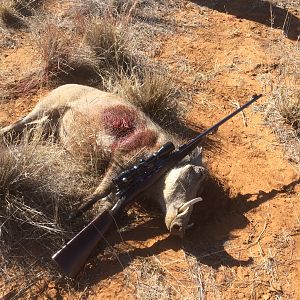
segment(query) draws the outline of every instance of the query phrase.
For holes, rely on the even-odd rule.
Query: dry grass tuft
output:
[[[283,91],[282,91],[273,95],[279,95],[283,92],[285,96],[276,96],[272,97],[264,107],[265,118],[266,122],[276,134],[283,145],[287,158],[298,166],[299,169],[300,165],[300,148],[299,125],[298,117],[299,111],[299,105],[297,101],[293,100],[286,95]]]
[[[115,18],[120,20],[125,19],[129,20],[130,17],[135,13],[136,9],[139,5],[140,1],[136,0],[111,0],[107,1],[103,0],[81,0],[76,3],[77,11],[81,11],[83,14],[96,17],[103,16],[107,16]]]
[[[39,19],[32,23],[32,39],[36,47],[41,64],[41,68],[44,74],[43,79],[46,83],[52,80],[68,81],[69,78],[76,75],[82,76],[87,74],[79,74],[85,72],[91,75],[95,72],[98,63],[94,54],[86,46],[81,44],[75,33],[74,28],[71,24],[71,21],[53,17],[50,16],[43,19]]]
[[[263,82],[267,87],[271,87],[271,96],[268,102],[263,107],[266,122],[278,136],[284,147],[287,157],[294,162],[300,167],[300,91],[299,87],[300,53],[297,45],[286,45],[284,41],[280,41],[275,44],[271,45],[272,52],[278,54],[278,73],[273,81],[269,77],[263,78]]]
[[[274,95],[274,103],[275,107],[283,118],[286,124],[290,125],[296,130],[300,129],[299,128],[300,122],[300,90],[295,89],[279,88]]]
[[[53,20],[51,17],[43,21],[38,19],[38,24],[32,25],[32,37],[42,63],[42,67],[47,76],[51,77],[55,74],[60,72],[64,72],[68,66],[67,64],[68,54],[70,50],[68,42],[70,42],[70,38],[69,36],[70,32],[66,31],[67,27],[63,26],[60,19]]]
[[[32,131],[26,132],[19,142],[8,143],[4,141],[1,145],[0,158],[0,217],[2,225],[0,231],[1,239],[7,249],[16,247],[20,241],[31,240],[39,241],[43,249],[55,249],[74,233],[68,223],[68,216],[80,203],[80,199],[87,195],[96,184],[96,179],[83,163],[74,159],[67,154],[65,150],[55,143],[53,137],[45,139],[43,127]],[[83,220],[79,220],[80,225],[83,226]]]
[[[172,98],[176,92],[174,86],[172,86],[172,81],[167,75],[155,73],[150,70],[144,70],[140,77],[136,74],[129,78],[123,78],[120,82],[120,88],[125,97],[139,107],[145,112],[155,119],[165,118],[165,112],[162,110],[166,109],[170,111],[175,108],[176,104]]]
[[[83,42],[93,50],[98,60],[98,67],[100,76],[104,76],[107,77],[117,75],[123,73],[127,74],[131,72],[132,66],[136,64],[134,57],[130,48],[130,38],[128,34],[128,29],[124,23],[120,22],[113,18],[106,17],[104,18],[94,18],[87,26]]]
[[[130,74],[137,62],[129,46],[130,40],[123,24],[118,22],[112,18],[94,18],[91,20],[79,18],[76,22],[71,18],[52,16],[48,15],[39,17],[32,19],[30,24],[32,44],[36,50],[40,68],[25,75],[21,80],[7,84],[6,88],[9,92],[11,97],[15,97],[33,92],[42,86],[53,85],[65,83],[78,83],[92,85],[97,85],[103,88],[103,82],[106,80],[116,81],[120,74]]]
[[[161,69],[156,68],[150,69],[145,67],[142,69],[133,69],[131,76],[121,76],[117,82],[112,84],[114,88],[105,86],[110,91],[119,93],[142,110],[146,114],[154,121],[167,131],[177,134],[180,137],[185,138],[189,136],[195,136],[195,132],[187,127],[187,125],[183,122],[186,111],[185,107],[179,98],[179,94],[174,80]]]

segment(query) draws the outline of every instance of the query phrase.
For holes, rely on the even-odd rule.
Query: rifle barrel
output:
[[[243,110],[262,97],[262,94],[258,94],[260,95],[256,95],[252,96],[251,100],[250,100],[240,107],[212,126],[192,139],[186,144],[182,145],[176,152],[175,150],[174,156],[177,160],[181,160],[183,158],[189,153],[196,148],[201,140],[202,139],[207,135],[213,132],[230,119]]]
[[[231,113],[221,120],[211,127],[206,130],[202,133],[193,139],[194,140],[198,140],[202,138],[212,132],[218,128],[226,122],[237,114],[242,111],[260,98],[262,97],[262,94],[258,94],[260,95],[254,95],[250,100],[240,107]]]

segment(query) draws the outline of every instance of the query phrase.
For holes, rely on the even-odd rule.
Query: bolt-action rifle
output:
[[[70,277],[75,277],[79,272],[98,243],[103,239],[104,235],[112,224],[120,212],[130,203],[136,200],[139,195],[150,188],[155,182],[180,161],[195,149],[202,139],[202,138],[218,129],[223,124],[250,105],[259,99],[263,95],[254,95],[252,99],[211,127],[195,137],[187,143],[182,145],[176,150],[174,144],[170,142],[166,143],[156,152],[146,159],[141,161],[130,169],[123,172],[113,181],[116,187],[116,191],[117,202],[110,210],[106,210],[100,214],[84,228],[62,248],[51,257],[62,269],[65,274]]]

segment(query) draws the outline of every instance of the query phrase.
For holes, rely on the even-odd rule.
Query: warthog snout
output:
[[[180,206],[181,207],[176,208],[176,205],[169,208],[167,212],[165,221],[168,229],[172,235],[175,235],[181,237],[182,239],[184,235],[186,230],[190,228],[194,225],[193,223],[189,223],[190,216],[192,212],[194,204],[203,200],[201,197],[197,197],[187,202]]]

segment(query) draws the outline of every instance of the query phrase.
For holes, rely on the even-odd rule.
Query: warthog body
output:
[[[171,139],[176,144],[174,139],[133,104],[114,94],[108,93],[87,86],[68,84],[55,89],[39,102],[33,110],[24,118],[14,124],[0,130],[0,135],[6,135],[13,132],[20,133],[27,127],[49,120],[52,130],[55,130],[58,140],[72,156],[83,158],[89,156],[92,151],[100,157],[104,155],[108,160],[105,174],[98,187],[90,198],[102,198],[105,193],[111,185],[111,179],[117,175],[122,169],[118,161],[118,157],[123,156],[131,157],[131,160],[136,161],[142,157],[149,155]],[[201,149],[197,148],[192,154],[180,162],[153,186],[153,190],[147,193],[159,203],[165,215],[165,224],[172,234],[182,236],[187,228],[193,205],[202,198],[195,198],[206,173],[201,161]]]

